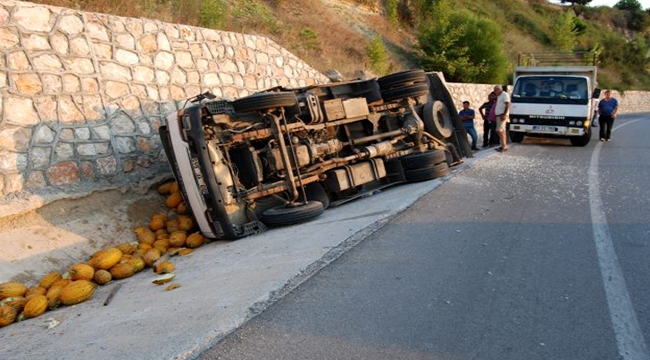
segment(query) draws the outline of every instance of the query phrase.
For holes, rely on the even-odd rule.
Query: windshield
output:
[[[545,103],[568,104],[585,104],[589,102],[589,97],[587,83],[587,79],[583,77],[563,76],[550,77],[548,76],[527,76],[518,78],[512,94],[512,102],[519,102]]]

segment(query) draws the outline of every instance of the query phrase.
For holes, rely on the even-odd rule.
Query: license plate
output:
[[[533,130],[537,131],[550,132],[555,132],[556,130],[556,128],[551,126],[533,126]]]
[[[191,158],[190,162],[198,185],[200,192],[205,195],[208,192],[207,187],[203,178],[202,172],[201,172],[199,160],[196,158]]]

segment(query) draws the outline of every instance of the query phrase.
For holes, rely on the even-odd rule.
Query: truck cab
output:
[[[514,85],[511,100],[509,136],[513,142],[522,142],[525,136],[537,137],[568,138],[573,146],[585,146],[590,142],[592,130],[591,121],[594,110],[595,103],[591,98],[598,98],[600,92],[596,84],[596,74],[597,70],[595,66],[518,66],[515,71]]]

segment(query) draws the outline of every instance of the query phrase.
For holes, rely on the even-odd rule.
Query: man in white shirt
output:
[[[507,141],[507,133],[506,133],[510,103],[510,98],[507,92],[504,91],[501,85],[495,85],[494,88],[494,93],[498,96],[495,105],[496,129],[501,145],[501,146],[494,150],[500,152],[505,152],[508,150]]]

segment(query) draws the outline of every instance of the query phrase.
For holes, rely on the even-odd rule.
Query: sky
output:
[[[598,6],[606,6],[613,7],[617,2],[618,4],[618,0],[592,0],[590,4],[588,5],[593,7]],[[650,0],[639,0],[639,4],[640,3],[643,10],[650,8]],[[560,1],[558,0],[557,1],[553,1],[553,2],[560,3]]]

